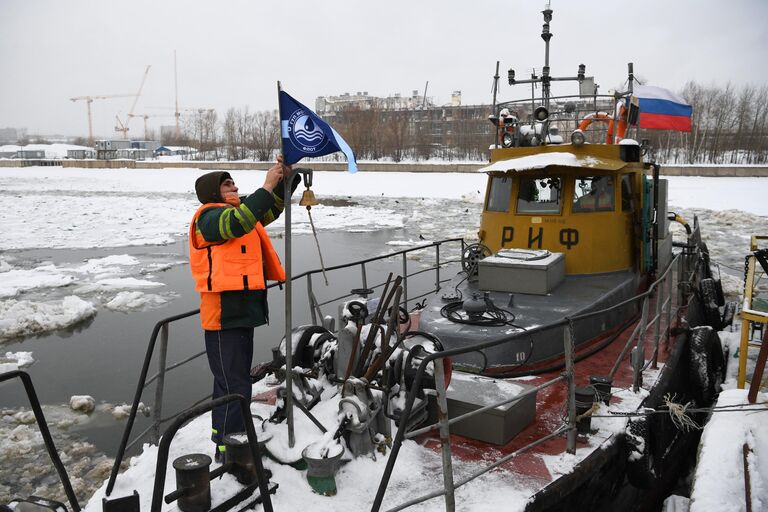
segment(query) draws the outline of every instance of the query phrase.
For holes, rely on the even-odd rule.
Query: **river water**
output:
[[[186,241],[180,239],[167,245],[92,249],[40,249],[9,251],[4,253],[19,261],[50,261],[60,266],[113,255],[130,255],[143,262],[155,263],[164,270],[154,273],[154,278],[165,286],[167,303],[131,313],[100,308],[95,317],[72,328],[30,338],[5,341],[0,347],[5,352],[33,351],[36,362],[28,368],[56,441],[79,496],[85,497],[107,477],[126,421],[112,415],[113,405],[131,403],[153,325],[164,318],[196,309],[198,300],[188,271]],[[404,222],[402,228],[376,227],[374,218],[368,230],[318,232],[326,267],[389,253],[420,242],[470,234],[477,231],[480,208],[478,202],[457,202],[453,200],[431,200],[426,215],[419,199],[383,200],[387,207],[400,208],[407,217],[420,210],[418,222]],[[0,504],[13,496],[24,496],[35,493],[64,499],[28,411],[28,403],[19,382],[0,383]],[[679,210],[689,218],[698,213],[715,262],[721,263],[727,285],[735,292],[739,287],[748,236],[763,229],[765,218],[734,211]],[[181,411],[210,393],[211,377],[204,355],[167,375],[163,407],[163,417]],[[270,324],[257,329],[254,362],[271,359],[271,350],[283,337],[284,294],[277,289],[269,291]],[[169,335],[168,365],[204,350],[203,337],[196,316],[173,323]],[[313,289],[320,301],[348,293],[350,289],[360,287],[360,269],[330,273],[330,286],[326,288],[320,274],[313,277]],[[303,234],[292,237],[294,275],[320,266],[313,237]],[[384,282],[388,268],[402,269],[401,257],[367,266],[368,285]],[[306,285],[302,282],[295,285],[293,326],[309,322],[306,304]],[[75,395],[90,395],[97,401],[97,410],[88,416],[69,411],[69,399]],[[409,273],[434,263],[432,252],[423,251],[408,255]],[[410,296],[416,294],[417,283],[426,290],[434,281],[433,275],[425,274],[412,280]],[[140,415],[133,430],[134,435],[149,426],[150,419]],[[458,257],[456,246],[451,250],[441,250],[441,260]],[[152,406],[154,385],[144,391],[143,402]],[[52,297],[72,293],[65,288],[44,291]],[[283,255],[283,238],[277,235],[273,239],[278,252]],[[157,370],[154,358],[149,375]],[[324,314],[336,315],[337,311],[323,310]]]

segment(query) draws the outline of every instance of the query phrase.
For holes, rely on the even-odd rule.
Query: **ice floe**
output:
[[[0,355],[0,374],[16,370],[30,366],[35,362],[34,358],[32,356],[32,352],[24,351],[19,352],[6,352],[4,357]]]
[[[71,294],[59,301],[49,302],[34,302],[11,299],[0,302],[0,340],[34,334],[38,334],[69,327],[92,317],[96,314],[96,309],[91,303]]]

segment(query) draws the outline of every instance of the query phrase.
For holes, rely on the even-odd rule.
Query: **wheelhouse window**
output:
[[[622,174],[621,189],[621,197],[622,211],[633,211],[632,198],[632,174]]]
[[[612,176],[593,176],[591,177],[576,177],[574,185],[574,194],[572,206],[572,212],[589,212],[610,211],[614,211],[614,180]]]
[[[493,176],[491,179],[490,190],[486,209],[487,211],[504,212],[508,212],[512,187],[512,179],[508,176]]]
[[[517,205],[517,213],[540,214],[559,214],[561,210],[561,200],[562,180],[557,177],[535,178],[525,177],[521,177],[520,181]]]

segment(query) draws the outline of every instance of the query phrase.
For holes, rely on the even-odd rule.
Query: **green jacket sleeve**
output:
[[[273,193],[262,188],[258,188],[254,193],[241,199],[241,204],[237,207],[232,206],[213,208],[204,211],[197,219],[197,228],[207,242],[221,241],[239,237],[249,233],[259,221],[265,226],[275,220],[283,210],[284,206],[283,201]]]

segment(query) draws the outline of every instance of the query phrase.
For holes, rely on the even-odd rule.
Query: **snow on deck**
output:
[[[759,392],[755,404],[749,404],[747,398],[749,382],[746,389],[736,389],[738,357],[734,357],[739,346],[740,331],[731,332],[719,332],[721,340],[729,355],[726,379],[710,419],[704,429],[701,440],[689,506],[689,512],[727,511],[732,512],[746,511],[746,501],[743,447],[747,444],[748,450],[747,460],[751,495],[751,511],[768,511],[768,430],[765,425],[768,420],[768,393]],[[758,348],[750,347],[747,374],[751,375],[754,369]]]
[[[532,495],[549,481],[574,470],[575,465],[595,451],[606,447],[616,439],[614,434],[624,430],[627,420],[624,416],[609,417],[608,411],[627,412],[636,410],[648,393],[644,388],[636,394],[627,389],[613,388],[614,398],[609,408],[601,403],[591,424],[595,433],[579,443],[575,454],[542,455],[541,459],[550,477],[548,481],[510,471],[503,466],[468,483],[456,490],[456,510],[502,510],[510,512],[523,511]],[[387,461],[387,456],[378,455],[348,460],[336,474],[337,496],[327,497],[313,493],[306,479],[306,471],[301,471],[264,457],[264,466],[273,472],[272,481],[280,484],[279,490],[271,497],[275,511],[316,510],[345,512],[370,509]],[[423,445],[413,440],[405,440],[401,448],[383,502],[383,511],[428,492],[443,489],[441,453],[430,441]],[[303,414],[296,410],[294,414],[296,443],[295,448],[288,448],[285,425],[262,424],[258,420],[253,423],[259,437],[264,431],[273,436],[265,446],[277,458],[287,461],[299,461],[302,448],[325,439],[322,432]],[[130,495],[135,488],[139,493],[141,510],[146,510],[150,507],[158,448],[145,443],[142,453],[130,460],[130,467],[118,477],[111,497]],[[201,452],[212,457],[213,445],[210,441],[210,414],[195,419],[178,432],[171,445],[166,474],[165,494],[175,489],[175,473],[171,464],[176,457]],[[339,395],[320,402],[311,412],[330,432],[337,423]],[[212,507],[243,489],[230,474],[211,482]],[[454,456],[453,465],[455,482],[491,463],[494,459],[468,460]],[[106,486],[106,481],[84,507],[82,512],[100,512]],[[435,498],[408,509],[418,511],[444,511],[445,507],[443,498]],[[252,414],[265,419],[273,412],[274,406],[256,401],[251,404]],[[253,386],[252,395],[257,396],[269,391],[270,387],[266,379]],[[656,370],[646,373],[646,387],[653,386],[660,372]],[[177,510],[175,503],[161,507],[163,511]],[[211,469],[219,466],[213,462]]]

